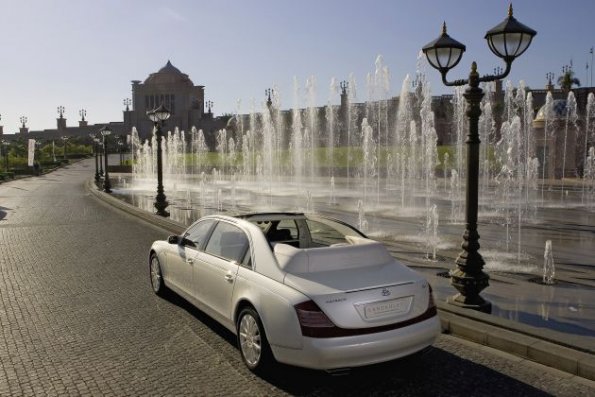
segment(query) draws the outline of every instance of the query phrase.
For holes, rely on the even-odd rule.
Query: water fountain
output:
[[[545,244],[544,256],[543,275],[543,284],[550,285],[554,284],[555,280],[554,281],[555,275],[555,266],[552,247],[552,240],[547,240]]]
[[[595,94],[589,93],[587,101],[587,105],[585,113],[585,131],[583,151],[584,151],[584,172],[582,188],[581,202],[585,204],[589,202],[589,197],[588,192],[590,189],[592,192],[595,187],[592,182],[592,177],[593,167],[592,162],[594,158],[592,151],[593,151],[593,147],[588,147],[589,140],[593,144],[595,144]],[[591,178],[591,184],[588,183]]]
[[[561,200],[564,200],[565,192],[566,164],[567,150],[568,136],[570,128],[576,129],[576,123],[578,118],[577,113],[577,106],[575,97],[573,92],[568,92],[568,98],[566,102],[566,114],[564,130],[564,144],[562,154],[563,158],[562,167],[562,175],[561,179],[562,183],[561,190]]]
[[[346,125],[342,125],[339,108],[330,104],[338,91],[336,80],[331,81],[328,103],[321,114],[316,106],[316,79],[310,76],[305,83],[305,97],[301,98],[299,82],[294,81],[294,105],[289,119],[282,113],[279,92],[275,90],[270,104],[253,104],[249,116],[235,115],[235,131],[220,130],[216,133],[214,153],[209,151],[203,131],[193,128],[189,134],[175,129],[167,134],[164,155],[166,192],[175,188],[174,197],[182,193],[201,196],[195,202],[205,206],[206,191],[212,192],[221,189],[222,197],[234,197],[230,200],[222,200],[223,210],[250,207],[254,200],[280,210],[294,209],[302,207],[291,197],[302,197],[310,190],[313,200],[321,199],[343,211],[357,213],[359,200],[368,215],[388,211],[401,217],[421,218],[436,203],[439,212],[451,212],[443,218],[457,224],[463,221],[464,161],[465,102],[459,89],[453,96],[453,123],[456,136],[453,152],[445,151],[442,160],[442,175],[435,173],[438,160],[430,86],[421,72],[417,72],[413,85],[409,76],[404,79],[398,104],[389,100],[389,71],[378,57],[374,73],[369,75],[367,84],[369,101],[363,104],[349,103],[346,112]],[[536,159],[535,140],[531,124],[533,116],[531,95],[526,94],[523,82],[517,89],[506,83],[504,120],[500,128],[501,139],[495,143],[496,128],[490,100],[494,90],[487,85],[480,123],[480,135],[484,143],[481,154],[481,214],[491,222],[503,225],[504,240],[508,252],[514,229],[517,244],[517,262],[521,259],[522,226],[530,209],[535,213],[537,168],[546,158]],[[141,142],[134,130],[131,139],[135,154],[133,190],[148,186],[155,177],[155,146],[152,141]],[[351,101],[355,98],[355,81],[351,77],[349,84],[344,86]],[[584,178],[581,198],[584,202],[589,196],[588,178]],[[546,134],[551,134],[552,124],[546,111]],[[379,229],[374,219],[369,225],[371,231]],[[328,184],[330,177],[331,189],[320,190],[320,186]],[[547,96],[546,108],[552,107],[552,98]],[[212,188],[204,172],[212,174]],[[347,136],[340,144],[340,130]],[[589,109],[593,112],[593,99],[591,95]],[[540,194],[545,201],[544,183]],[[344,154],[341,160],[333,161],[339,154]],[[438,174],[444,183],[436,184]],[[588,164],[585,150],[585,173]]]
[[[240,115],[240,102],[231,128],[219,131],[210,140],[217,143],[209,150],[204,132],[193,128],[189,134],[175,129],[168,133],[164,147],[164,177],[166,193],[172,202],[169,209],[174,219],[188,224],[202,215],[214,212],[293,211],[315,212],[340,218],[357,226],[367,234],[390,243],[416,245],[420,253],[416,258],[429,269],[450,268],[458,249],[462,227],[465,184],[465,102],[460,91],[455,91],[452,101],[453,146],[443,149],[439,159],[430,85],[420,71],[413,80],[408,76],[403,81],[398,102],[389,97],[389,72],[378,58],[374,70],[367,80],[368,102],[356,103],[356,80],[351,76],[348,83],[340,85],[348,99],[345,109],[333,104],[338,91],[336,79],[330,81],[327,105],[316,108],[317,89],[316,78],[308,78],[303,89],[296,79],[294,83],[292,109],[283,112],[279,90],[274,88],[270,103],[252,103],[249,115]],[[480,200],[481,244],[488,271],[498,274],[532,275],[541,278],[544,274],[537,263],[543,252],[543,240],[566,247],[570,242],[561,234],[552,236],[546,229],[566,221],[565,215],[557,212],[560,207],[558,192],[550,192],[543,180],[546,154],[536,151],[536,134],[532,127],[533,103],[523,84],[516,88],[507,82],[501,126],[495,123],[495,110],[490,102],[494,89],[488,85],[481,107]],[[146,209],[151,210],[151,196],[155,183],[155,146],[153,141],[141,142],[135,130],[130,136],[135,158],[132,180],[118,190],[148,196]],[[575,206],[588,212],[580,216],[595,217],[595,148],[585,149],[582,183],[579,190],[565,187],[564,207]],[[589,244],[588,220],[585,227],[576,227],[581,236],[572,247],[560,251],[557,255],[580,255],[557,263],[584,263],[593,267],[587,254],[576,254]],[[545,108],[545,135],[552,136],[556,133],[552,97],[548,95]],[[595,101],[590,95],[586,129],[593,136]],[[585,146],[594,140],[584,137]],[[556,274],[569,275],[562,270]]]
[[[426,258],[436,261],[436,253],[438,242],[438,223],[439,217],[436,203],[434,204],[428,209],[426,220],[425,236],[426,238]]]

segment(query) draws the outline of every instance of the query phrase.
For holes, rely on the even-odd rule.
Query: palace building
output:
[[[100,123],[90,124],[83,115],[76,126],[68,126],[63,107],[59,113],[56,128],[35,131],[29,130],[24,122],[14,137],[24,137],[45,140],[53,140],[64,136],[88,138],[90,134],[95,134],[105,126],[109,126],[113,134],[121,136],[129,135],[134,127],[141,138],[146,139],[152,135],[153,125],[145,113],[163,104],[171,111],[171,117],[166,123],[166,130],[177,128],[186,131],[190,131],[192,127],[203,130],[206,136],[213,135],[217,129],[224,128],[228,117],[215,118],[209,109],[205,111],[205,95],[204,86],[194,84],[187,74],[183,73],[168,60],[165,66],[150,75],[142,82],[138,80],[132,80],[132,100],[125,100],[126,107],[123,112],[123,121],[111,121]],[[12,135],[4,135],[5,139]]]
[[[146,113],[162,104],[171,111],[171,117],[167,122],[168,126],[175,126],[182,130],[189,131],[193,126],[199,128],[205,116],[204,107],[205,98],[204,93],[204,86],[194,84],[187,74],[183,73],[168,60],[167,64],[157,72],[149,75],[144,82],[137,80],[132,80],[132,109],[124,110],[124,124],[129,131],[135,126],[142,137],[152,130],[152,122],[147,118]]]

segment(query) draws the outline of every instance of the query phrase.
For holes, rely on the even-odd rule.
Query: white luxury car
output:
[[[440,333],[440,325],[430,286],[422,276],[395,260],[383,245],[367,238],[360,232],[343,222],[323,217],[296,213],[267,213],[233,217],[217,215],[204,217],[193,224],[180,236],[170,236],[167,241],[154,241],[149,254],[150,279],[154,292],[161,296],[166,289],[173,290],[236,334],[242,359],[250,370],[259,371],[276,361],[308,368],[330,370],[361,366],[390,360],[413,354],[431,345]]]

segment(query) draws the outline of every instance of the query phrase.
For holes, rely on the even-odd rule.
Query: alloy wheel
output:
[[[261,332],[256,320],[251,314],[247,313],[241,318],[239,329],[239,334],[240,346],[243,356],[250,367],[256,367],[260,361],[262,348]]]

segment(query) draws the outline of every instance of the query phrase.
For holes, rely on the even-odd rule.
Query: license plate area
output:
[[[408,313],[411,307],[411,304],[413,300],[413,296],[396,298],[364,304],[362,308],[363,316],[366,320],[371,320],[402,315]]]

